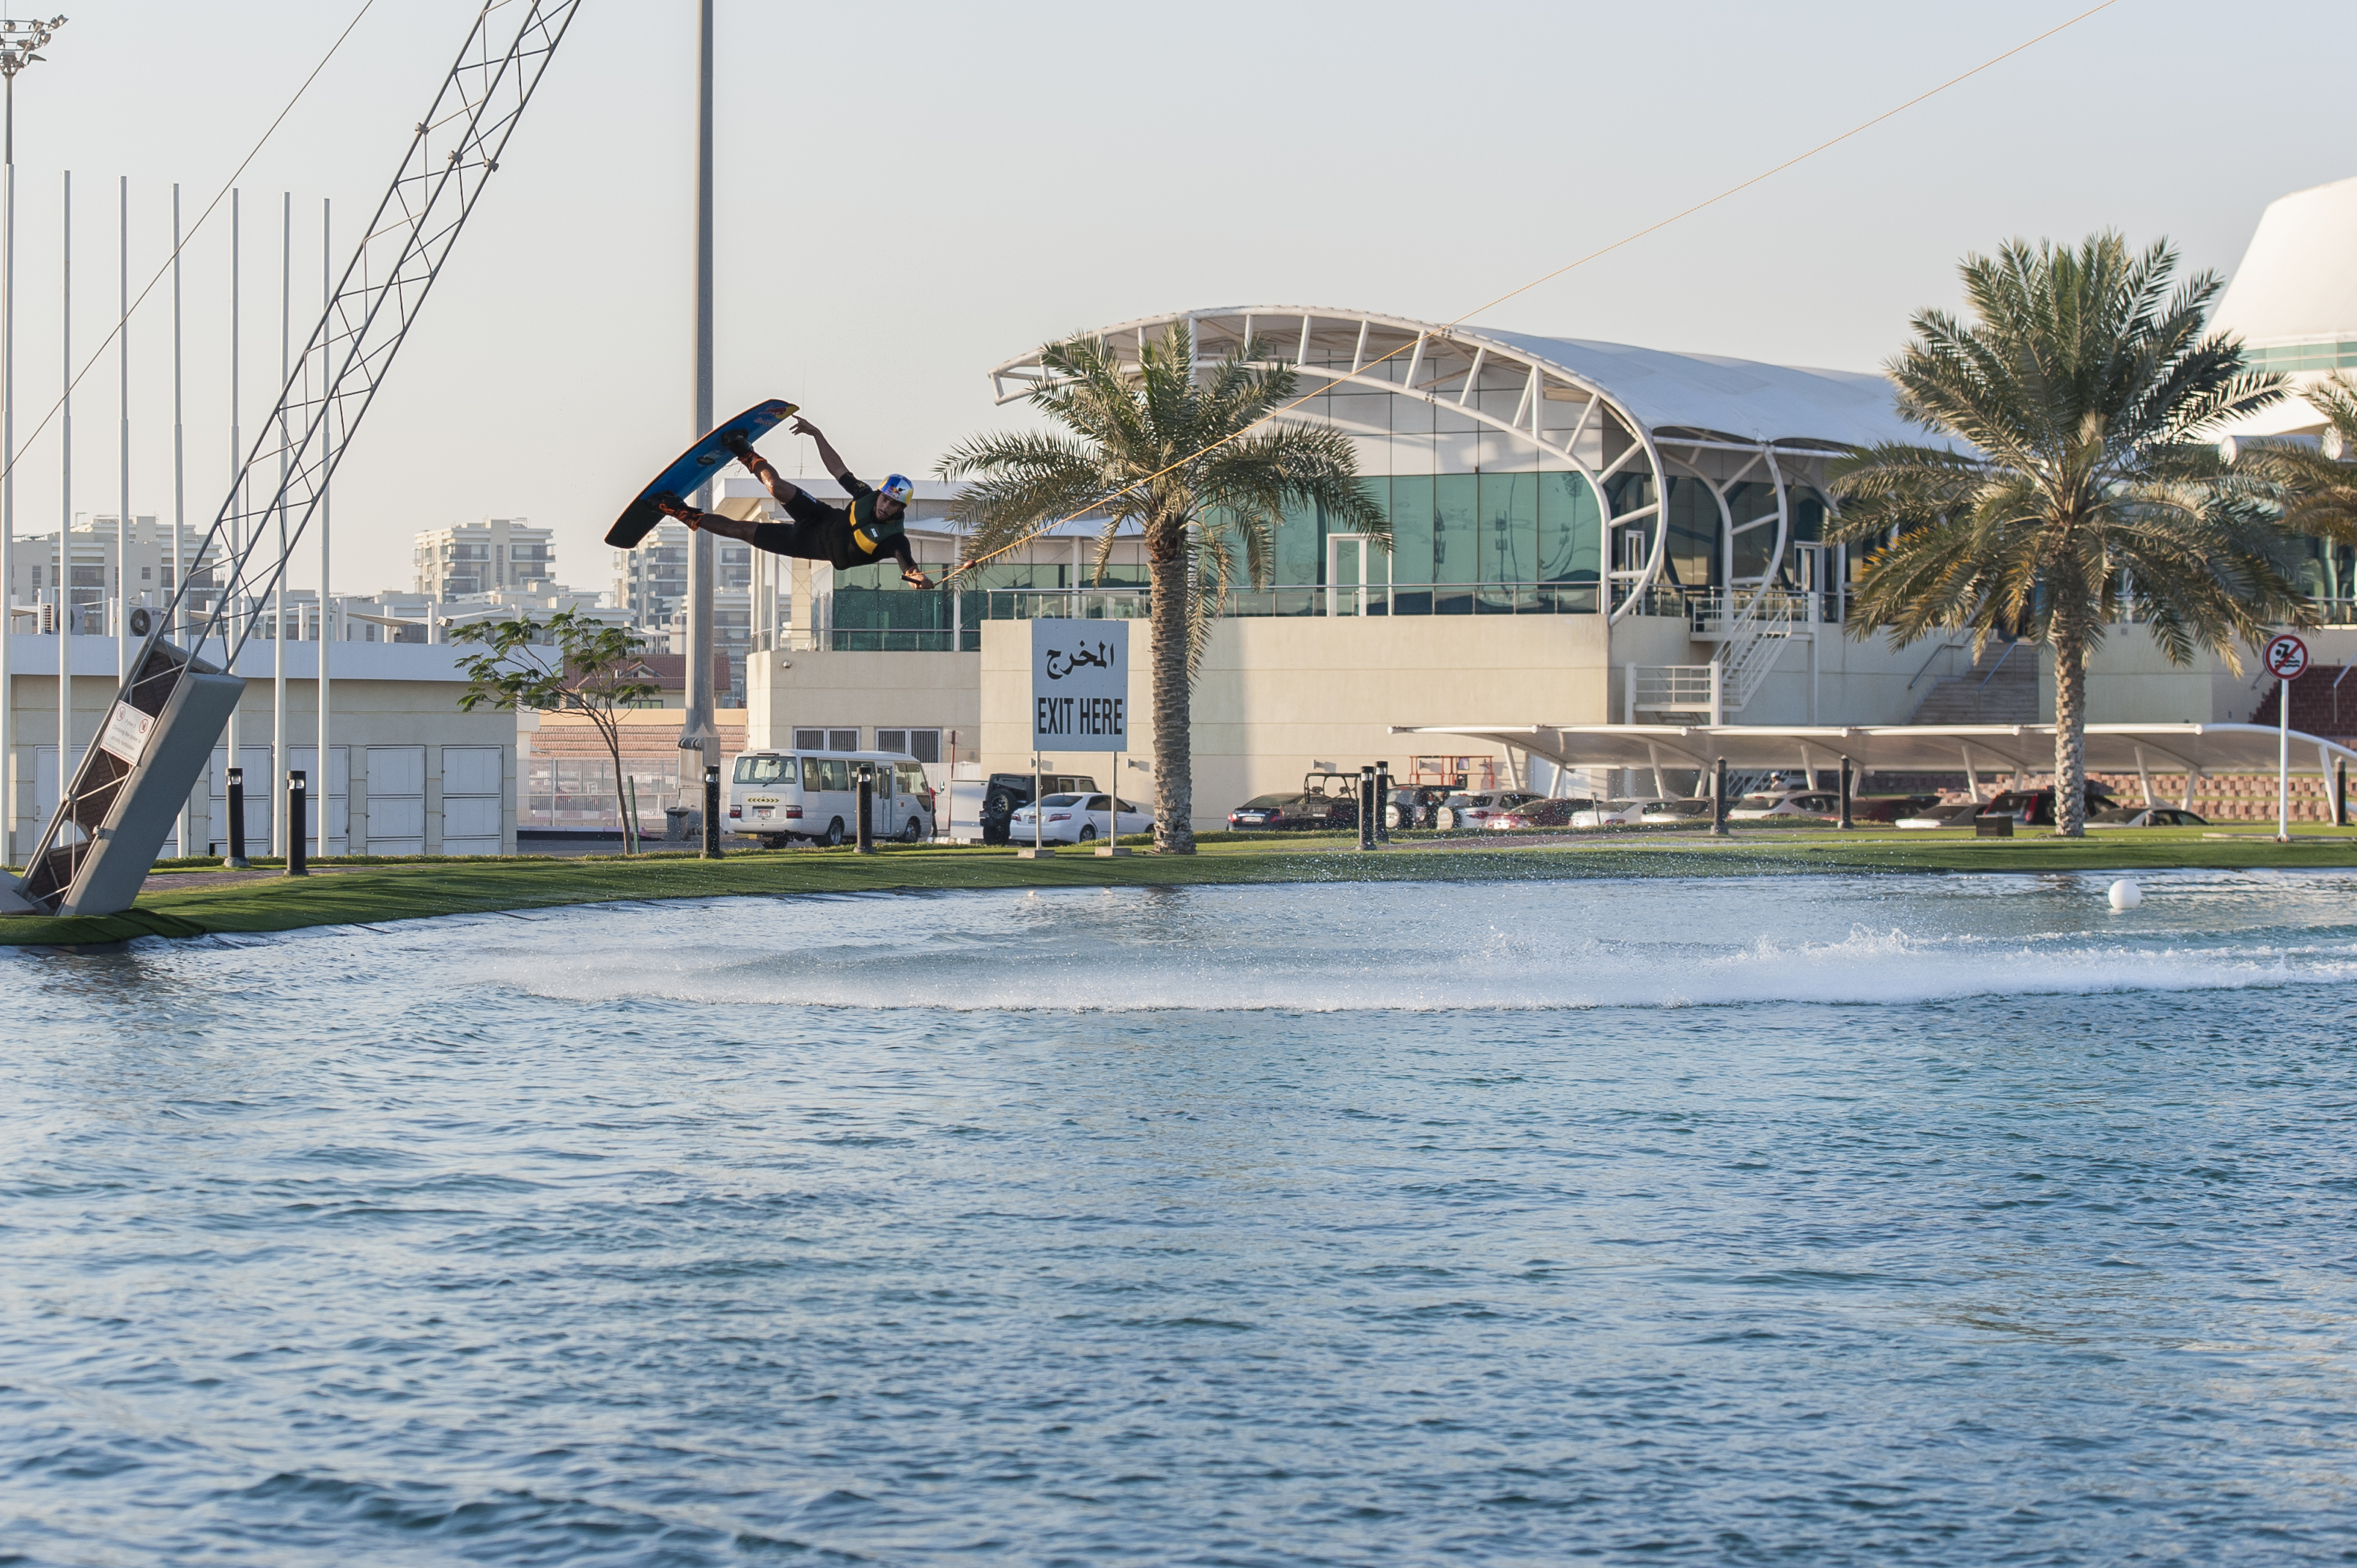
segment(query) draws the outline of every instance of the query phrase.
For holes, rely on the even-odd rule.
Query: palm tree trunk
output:
[[[1155,835],[1157,853],[1193,854],[1191,768],[1191,693],[1188,658],[1190,596],[1187,578],[1189,553],[1184,528],[1164,527],[1149,536],[1151,669],[1155,758]]]
[[[2056,660],[2055,753],[2055,815],[2057,836],[2083,837],[2085,818],[2085,641],[2078,616],[2066,610],[2056,613],[2050,636]]]

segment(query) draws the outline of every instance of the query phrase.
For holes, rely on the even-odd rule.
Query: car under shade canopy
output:
[[[1975,776],[2050,773],[2055,734],[2053,725],[1770,726],[1767,725],[1500,725],[1471,724],[1390,727],[1393,734],[1463,736],[1520,749],[1562,768],[1706,768],[1721,758],[1737,770],[1830,768],[1846,757],[1861,769],[1883,772],[1968,772]],[[2277,767],[2279,736],[2276,727],[2242,724],[2089,725],[2085,732],[2086,766],[2093,772],[2184,775],[2189,805],[2193,780],[2201,775],[2272,773]],[[2357,750],[2297,729],[2289,734],[2292,772],[2330,777],[2337,766],[2357,759]]]

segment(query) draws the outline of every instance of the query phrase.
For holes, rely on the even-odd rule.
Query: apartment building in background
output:
[[[554,553],[552,529],[531,526],[527,519],[495,519],[420,532],[415,536],[414,592],[436,600],[469,597],[505,589],[533,591],[554,579]]]

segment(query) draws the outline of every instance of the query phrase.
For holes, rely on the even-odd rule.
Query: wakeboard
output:
[[[665,519],[653,502],[662,496],[683,501],[737,457],[729,446],[734,436],[755,442],[798,411],[798,404],[772,398],[762,402],[718,425],[672,462],[631,501],[605,535],[607,544],[622,550],[635,547]]]

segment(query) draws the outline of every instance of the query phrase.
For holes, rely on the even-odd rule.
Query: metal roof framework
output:
[[[1550,338],[1318,306],[1267,305],[1169,313],[1108,325],[1093,334],[1116,354],[1142,352],[1148,339],[1179,320],[1189,324],[1199,360],[1257,340],[1275,350],[1266,362],[1297,369],[1307,397],[1352,387],[1424,401],[1526,445],[1586,478],[1604,522],[1604,570],[1614,621],[1641,610],[1663,571],[1668,538],[1663,513],[1673,472],[1701,481],[1717,503],[1724,550],[1737,534],[1773,523],[1776,534],[1760,583],[1775,579],[1791,542],[1794,489],[1823,459],[1869,441],[1925,438],[1899,415],[1889,382],[1878,375],[1795,368],[1577,339]],[[1005,405],[1051,385],[1036,350],[1002,362],[990,372],[996,402]],[[1772,485],[1774,510],[1738,520],[1729,493],[1748,479]],[[1616,511],[1609,483],[1630,471],[1648,475],[1650,498]],[[1643,529],[1641,560],[1624,566],[1611,551],[1614,536],[1631,526]],[[1512,413],[1502,416],[1481,407],[1479,390],[1511,390],[1517,377],[1523,384]]]
[[[1476,725],[1391,726],[1393,735],[1462,736],[1521,749],[1568,769],[1612,767],[1705,769],[1723,758],[1732,769],[1813,769],[1846,759],[1865,769],[1899,772],[2035,773],[2052,771],[2054,725],[1857,726],[1501,725]],[[2167,725],[2088,725],[2085,731],[2086,765],[2092,772],[2184,773],[2188,800],[2200,776],[2273,772],[2277,766],[2280,732],[2272,725],[2191,723]],[[2357,761],[2357,749],[2296,729],[2289,732],[2291,772],[2330,777],[2337,764]]]

